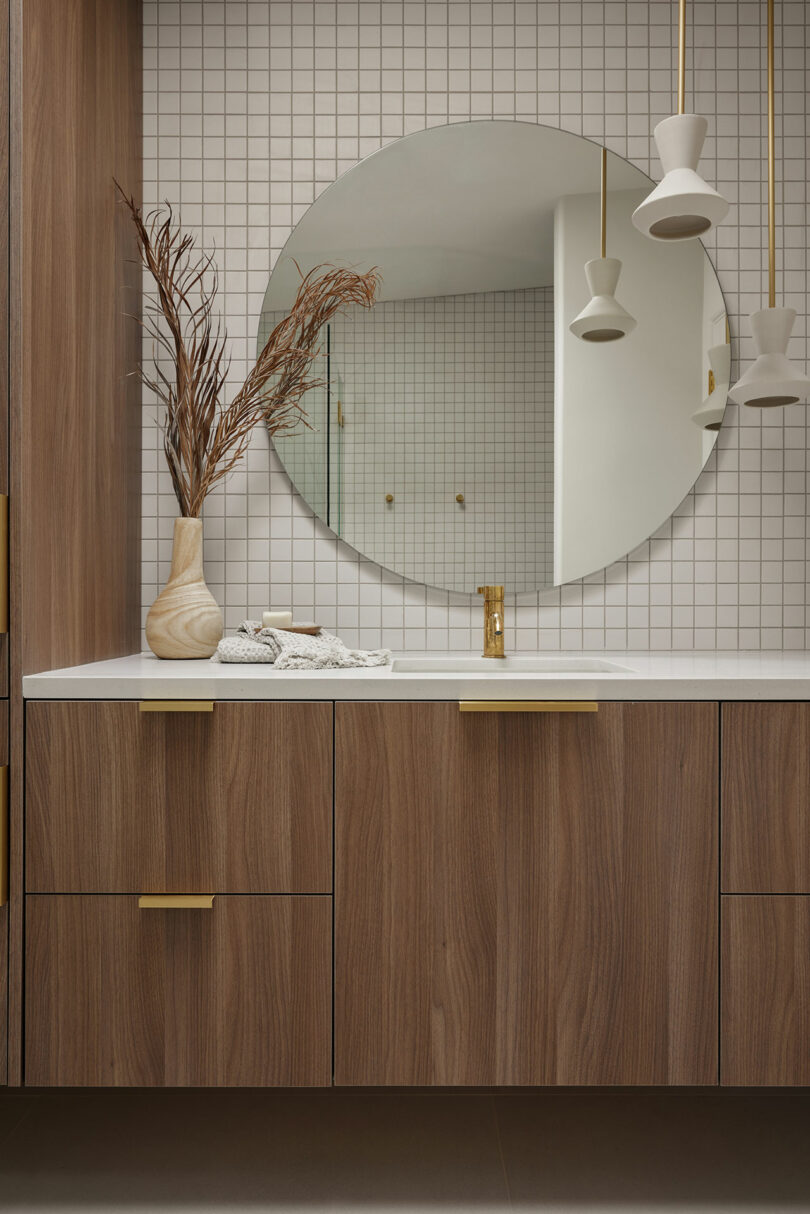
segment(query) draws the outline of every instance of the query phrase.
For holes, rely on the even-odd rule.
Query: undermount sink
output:
[[[496,675],[504,673],[550,675],[569,674],[619,674],[632,673],[629,668],[604,659],[584,657],[551,657],[513,656],[501,659],[462,655],[451,657],[447,656],[407,657],[395,658],[392,663],[393,673],[442,673],[453,674],[470,673]]]

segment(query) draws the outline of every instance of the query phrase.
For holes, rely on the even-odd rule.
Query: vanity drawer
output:
[[[722,705],[722,777],[721,796],[722,822],[722,890],[729,893],[810,893],[810,703],[739,702]]]
[[[810,899],[803,896],[767,896],[737,895],[722,898],[721,1043],[721,1083],[730,1086],[810,1086]]]
[[[216,896],[211,909],[140,909],[137,896],[40,895],[27,897],[25,1083],[36,1086],[325,1086],[331,1083],[331,901],[330,897]]]
[[[29,893],[131,893],[135,892],[320,893],[332,890],[332,704],[323,703],[216,702],[212,711],[142,711],[138,702],[41,702],[28,703],[26,721],[26,872]]]

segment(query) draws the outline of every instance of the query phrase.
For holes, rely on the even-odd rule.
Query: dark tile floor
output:
[[[401,1211],[525,1209],[563,1214],[641,1212],[810,1211],[810,1091],[570,1090],[476,1093],[199,1091],[195,1092],[10,1092],[0,1096],[0,1210],[7,1212],[141,1211],[216,1214],[269,1211],[309,1212],[386,1209]]]

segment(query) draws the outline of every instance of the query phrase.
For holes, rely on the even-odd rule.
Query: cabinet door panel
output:
[[[727,896],[722,899],[722,952],[721,1083],[731,1086],[810,1086],[810,899],[798,896]]]
[[[717,704],[602,704],[597,714],[460,714],[456,703],[336,704],[336,882],[335,1075],[338,1084],[709,1084],[717,1082]]]
[[[722,709],[722,889],[730,893],[810,893],[810,703],[726,703]]]
[[[30,892],[120,893],[171,892],[317,893],[331,891],[332,749],[332,705],[320,703],[218,702],[211,713],[141,713],[137,702],[30,702],[27,707],[26,760],[27,887]]]
[[[135,896],[40,896],[27,897],[25,1082],[34,1086],[317,1086],[331,1083],[331,899],[324,897],[216,897],[212,910],[140,910]]]

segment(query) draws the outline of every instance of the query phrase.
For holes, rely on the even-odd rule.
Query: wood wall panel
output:
[[[721,1083],[730,1086],[810,1086],[810,899],[803,896],[742,896],[725,896],[722,900],[722,948]]]
[[[335,1082],[364,1085],[715,1084],[717,1080],[717,704],[601,704],[597,714],[460,714],[456,703],[340,703],[336,705]]]
[[[0,0],[0,493],[8,493],[9,351],[9,176],[9,0]],[[7,1078],[8,992],[9,904],[0,909],[0,1084],[6,1084]],[[7,697],[9,690],[9,635],[0,633],[0,697]],[[9,723],[8,700],[4,699],[0,708],[0,763],[6,766],[9,762]]]
[[[22,596],[18,613],[23,674],[139,651],[140,390],[131,372],[139,358],[139,327],[127,314],[138,314],[140,274],[130,222],[115,197],[114,176],[137,197],[141,191],[141,46],[139,5],[133,0],[24,0],[22,10],[22,349],[22,390],[18,440],[21,478],[18,510],[21,532],[16,558],[22,573]]]
[[[217,702],[212,713],[141,713],[137,702],[30,702],[26,710],[26,891],[44,893],[144,893],[148,892],[315,893],[332,891],[332,703]]]
[[[8,459],[9,447],[9,338],[9,189],[10,185],[9,158],[9,0],[0,0],[0,493],[9,493]],[[0,634],[0,696],[8,696],[9,672],[9,638],[7,634]]]
[[[26,1083],[43,1086],[327,1086],[331,1081],[331,899],[324,897],[217,897],[211,910],[140,910],[134,896],[36,896],[27,898]]]
[[[722,710],[722,889],[729,893],[810,893],[810,704],[784,702],[724,703]]]
[[[140,644],[140,390],[132,372],[139,357],[140,333],[132,314],[140,310],[140,277],[131,228],[114,195],[113,175],[137,197],[141,193],[142,101],[141,12],[136,0],[10,0],[10,259],[11,773],[11,865],[9,1082],[21,1082],[23,863],[22,840],[23,674],[138,651]]]

